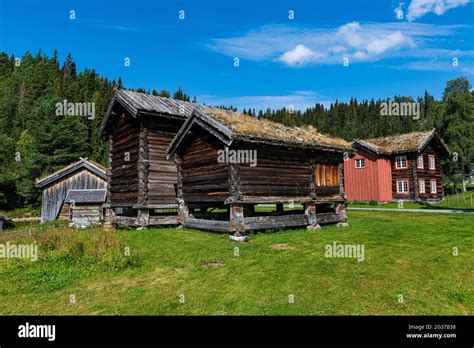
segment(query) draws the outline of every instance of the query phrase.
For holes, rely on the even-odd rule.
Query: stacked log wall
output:
[[[419,199],[424,200],[429,200],[438,201],[443,199],[444,193],[443,177],[442,170],[441,161],[435,151],[431,147],[427,147],[420,155],[424,156],[423,157],[423,169],[417,168],[416,173],[418,180],[424,179],[425,183],[425,193],[418,193]],[[435,170],[429,169],[429,155],[434,156],[435,160]],[[437,193],[431,193],[430,180],[436,179]]]
[[[180,157],[181,163],[182,197],[186,203],[199,202],[218,202],[222,203],[229,197],[229,163],[218,163],[218,151],[224,148],[216,139],[209,135],[199,134],[194,137]]]
[[[110,164],[111,168],[110,174],[110,202],[111,206],[132,206],[137,203],[138,193],[138,172],[137,167],[139,152],[139,132],[140,126],[137,120],[126,114],[122,114],[118,121],[116,128],[112,135],[111,148],[109,150],[112,156]]]
[[[148,121],[148,152],[149,160],[147,186],[148,184],[147,195],[147,205],[153,205],[177,203],[176,199],[177,193],[177,167],[173,160],[166,159],[166,150],[181,126],[181,122],[173,120],[164,120],[156,118],[150,118]]]

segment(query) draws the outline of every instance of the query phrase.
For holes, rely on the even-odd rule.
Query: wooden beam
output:
[[[308,226],[307,227],[308,230],[314,230],[319,229],[321,228],[319,224],[318,223],[316,211],[316,205],[313,203],[307,203],[305,209],[305,215]]]
[[[414,158],[415,157],[412,161],[412,177],[413,183],[412,188],[413,186],[414,199],[415,201],[419,201],[418,185],[417,170],[417,158],[415,154]]]
[[[138,198],[137,203],[142,206],[146,206],[148,201],[148,187],[149,165],[149,152],[148,129],[148,123],[146,118],[142,118],[140,123],[139,140],[139,144],[138,171]]]
[[[346,213],[346,203],[341,203],[337,205],[335,211],[335,218],[339,218],[337,226],[340,227],[347,227],[348,225],[348,221]]]
[[[245,230],[244,217],[244,210],[242,205],[240,204],[231,204],[229,217],[230,218],[229,223],[229,233],[233,233],[238,232],[243,235]]]

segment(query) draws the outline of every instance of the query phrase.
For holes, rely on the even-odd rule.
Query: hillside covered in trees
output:
[[[112,96],[114,88],[123,88],[121,79],[110,81],[91,68],[77,73],[75,62],[69,54],[61,65],[56,51],[51,58],[39,52],[35,55],[27,53],[22,57],[9,56],[6,52],[0,52],[0,158],[0,209],[9,209],[22,206],[39,204],[40,194],[34,185],[34,180],[45,173],[52,172],[84,156],[103,164],[107,163],[107,149],[105,141],[98,136],[98,130]],[[448,161],[444,164],[448,179],[460,183],[461,172],[465,177],[470,173],[474,157],[474,98],[469,81],[465,78],[448,81],[441,100],[436,100],[427,92],[416,100],[400,96],[394,97],[393,101],[419,102],[421,106],[420,118],[401,116],[382,116],[380,111],[382,100],[351,100],[347,102],[334,102],[327,109],[319,103],[304,111],[292,111],[284,108],[275,110],[242,110],[247,114],[272,120],[292,126],[312,125],[321,132],[351,140],[357,138],[367,138],[435,128],[447,143],[451,150],[458,154],[457,161]],[[93,103],[95,112],[93,117],[58,115],[56,104],[64,102]],[[180,89],[172,95],[166,90],[139,91],[177,99],[190,101],[190,97]]]

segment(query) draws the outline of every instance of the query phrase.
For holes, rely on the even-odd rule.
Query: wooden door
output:
[[[315,164],[314,175],[314,179],[316,187],[325,186],[339,186],[339,180],[338,165],[319,164]]]

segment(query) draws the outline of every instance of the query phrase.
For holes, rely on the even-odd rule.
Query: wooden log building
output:
[[[221,109],[210,108],[204,111],[196,109],[183,125],[167,150],[168,159],[173,157],[178,169],[177,194],[180,205],[180,220],[185,227],[196,228],[229,233],[232,238],[245,238],[247,231],[305,226],[318,229],[322,223],[333,223],[348,224],[345,210],[346,204],[343,183],[343,157],[354,153],[350,143],[318,133],[313,127],[294,128]],[[260,204],[275,205],[275,211],[257,211]],[[302,209],[290,209],[291,205],[302,204]],[[252,153],[254,162],[248,160]]]
[[[109,163],[107,171],[107,192],[108,222],[132,226],[165,225],[178,224],[177,203],[176,195],[177,185],[177,175],[176,164],[166,159],[166,149],[186,119],[196,108],[206,110],[205,106],[182,101],[125,90],[116,90],[100,129],[100,134],[108,138],[109,146]]]
[[[449,150],[434,129],[426,132],[416,132],[387,137],[362,140],[357,140],[352,144],[356,151],[356,156],[345,161],[345,188],[348,201],[390,201],[395,200],[429,202],[438,202],[443,200],[444,193],[442,168],[440,160],[449,156]]]
[[[77,194],[70,193],[80,190],[82,197],[87,197],[95,196],[93,202],[89,202],[89,208],[98,211],[99,217],[102,212],[103,205],[105,202],[105,194],[98,201],[97,193],[106,189],[106,170],[98,164],[82,158],[77,162],[72,164],[56,172],[41,178],[37,180],[36,186],[42,190],[41,222],[59,219],[60,220],[71,220],[72,216],[77,216],[79,210],[83,209],[84,202],[78,200],[76,205],[73,196],[77,198]]]

